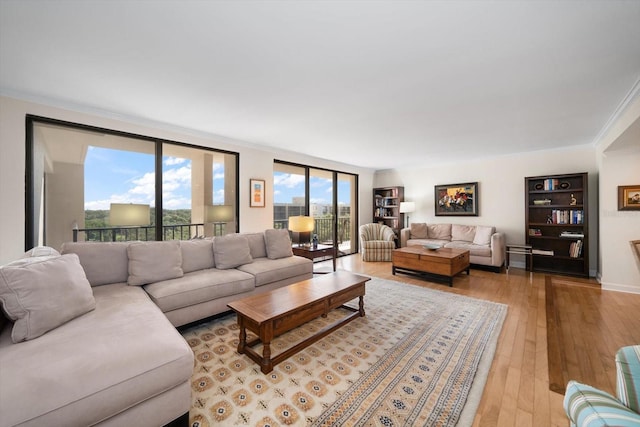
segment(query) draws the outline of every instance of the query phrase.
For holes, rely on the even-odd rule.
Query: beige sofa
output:
[[[0,268],[0,302],[9,320],[0,330],[0,426],[135,426],[188,425],[188,413],[191,403],[192,351],[175,328],[228,310],[226,305],[229,301],[312,277],[312,261],[292,255],[287,230],[268,230],[263,233],[237,234],[207,240],[116,243],[65,243],[60,254],[49,252],[45,254],[28,253],[25,258]]]
[[[477,266],[484,266],[499,272],[504,264],[505,256],[505,239],[503,234],[496,231],[494,226],[475,226],[455,224],[439,224],[411,223],[409,228],[402,228],[400,239],[402,247],[415,245],[420,246],[427,244],[441,245],[442,247],[466,249],[470,251],[470,264]]]

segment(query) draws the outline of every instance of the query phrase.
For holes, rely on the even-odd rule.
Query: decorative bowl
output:
[[[424,244],[423,247],[428,250],[432,250],[434,251],[440,249],[442,246],[438,244]]]

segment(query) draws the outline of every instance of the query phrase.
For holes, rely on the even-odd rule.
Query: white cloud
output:
[[[283,174],[278,174],[274,176],[274,186],[283,186],[289,188],[293,188],[299,185],[304,183],[305,178],[303,175]]]
[[[164,160],[164,165],[169,166],[178,165],[183,163],[188,160],[183,158],[173,157],[169,157]]]

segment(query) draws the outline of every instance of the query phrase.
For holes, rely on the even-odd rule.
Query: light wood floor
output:
[[[509,274],[472,269],[470,275],[462,274],[456,277],[452,289],[446,285],[433,283],[403,274],[391,275],[391,262],[362,262],[359,255],[338,258],[337,268],[382,278],[395,280],[430,288],[497,302],[508,305],[508,313],[499,340],[494,359],[474,422],[474,426],[569,426],[562,406],[563,395],[550,391],[548,378],[545,291],[545,274],[534,273],[531,281],[529,273],[521,269],[511,268]],[[592,312],[606,311],[615,313],[622,319],[639,316],[640,308],[640,296],[630,305],[628,294],[602,291],[602,293],[613,294],[613,298],[603,298],[602,307],[596,300],[584,309]],[[605,359],[611,357],[611,364],[617,347],[599,349]],[[615,385],[615,370],[603,373]],[[318,263],[315,267],[328,267],[327,262]],[[598,330],[589,333],[597,334]]]

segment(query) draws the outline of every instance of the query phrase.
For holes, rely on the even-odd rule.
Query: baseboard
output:
[[[601,288],[602,290],[622,292],[634,294],[640,294],[640,287],[631,285],[620,284],[604,282],[601,281]]]

